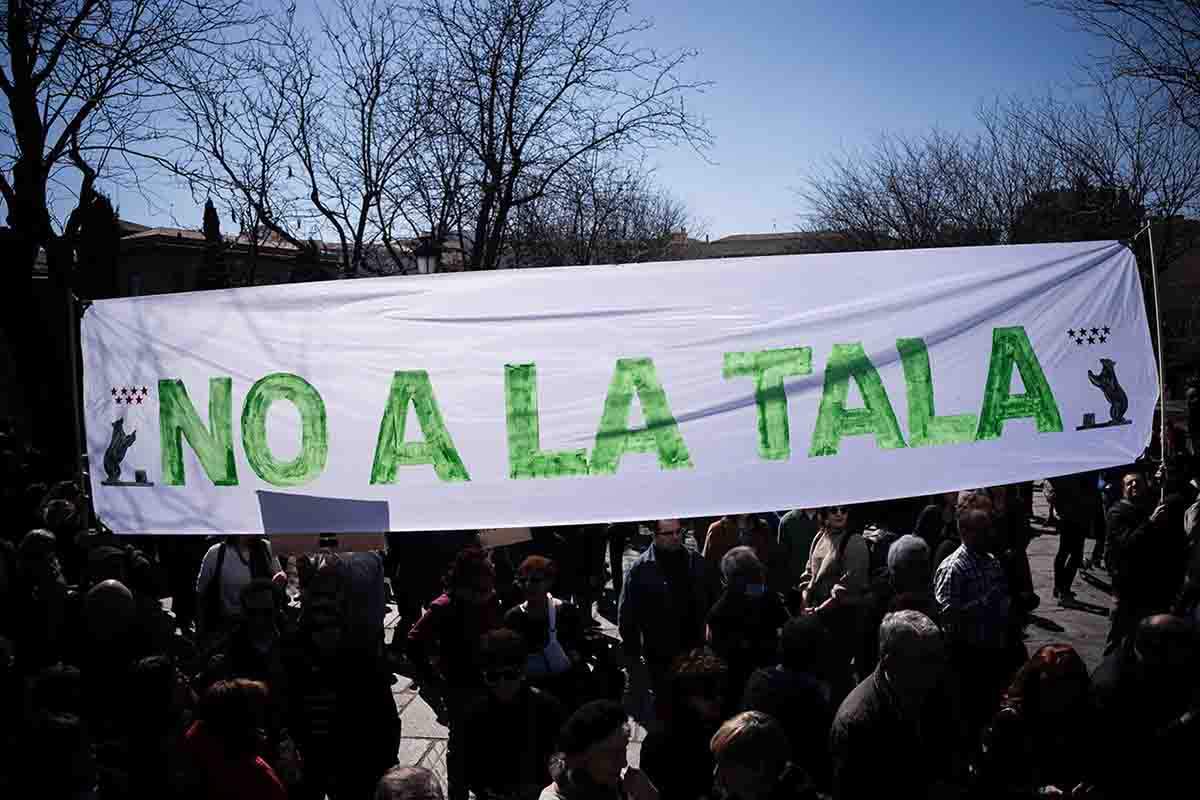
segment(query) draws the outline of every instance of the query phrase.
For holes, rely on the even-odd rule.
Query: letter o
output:
[[[288,373],[274,373],[257,381],[246,396],[242,416],[242,434],[244,451],[251,467],[261,479],[275,486],[293,486],[306,483],[318,477],[326,465],[328,450],[326,410],[322,398],[315,388],[301,377]],[[277,461],[271,452],[266,437],[266,418],[270,407],[276,400],[286,400],[295,405],[300,414],[302,431],[300,452],[294,459],[285,462]]]

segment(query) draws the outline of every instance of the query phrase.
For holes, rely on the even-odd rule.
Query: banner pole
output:
[[[1167,437],[1164,360],[1160,304],[1160,296],[1158,284],[1155,253],[1152,230],[1152,224],[1148,222],[1146,229],[1149,247],[1152,283],[1152,290],[1154,299],[1159,387],[1160,429],[1160,451],[1164,473],[1167,465]],[[1160,489],[1165,497],[1165,485]]]
[[[75,449],[73,467],[81,489],[86,495],[88,499],[82,510],[86,529],[90,529],[93,524],[90,479],[90,467],[87,463],[87,450],[84,431],[82,399],[82,372],[80,360],[80,301],[69,287],[66,294],[68,329],[67,333],[68,337],[71,379]]]

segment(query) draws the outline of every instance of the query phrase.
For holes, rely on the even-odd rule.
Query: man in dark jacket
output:
[[[878,667],[847,696],[836,713],[829,738],[832,757],[834,796],[840,800],[887,797],[906,798],[936,797],[940,784],[961,782],[966,764],[961,751],[965,739],[960,718],[946,693],[940,691],[946,656],[940,631],[933,621],[916,611],[900,611],[888,615],[880,627],[880,659]]]
[[[680,519],[657,521],[653,543],[631,566],[624,579],[618,610],[618,625],[625,655],[632,666],[643,660],[652,686],[661,686],[675,657],[703,643],[705,618],[710,604],[704,563],[700,556],[683,546]]]
[[[1157,614],[1138,623],[1134,633],[1101,663],[1092,676],[1093,694],[1099,722],[1099,741],[1103,748],[1097,755],[1097,781],[1107,797],[1169,797],[1192,782],[1192,760],[1200,744],[1200,645],[1194,625],[1182,618]],[[1147,765],[1140,770],[1133,765]]]
[[[1130,472],[1122,478],[1123,497],[1109,509],[1107,517],[1109,560],[1117,602],[1113,615],[1106,653],[1112,653],[1126,637],[1132,635],[1140,620],[1148,616],[1169,611],[1182,582],[1186,541],[1181,525],[1171,526],[1170,502],[1154,505],[1144,477],[1140,473]]]

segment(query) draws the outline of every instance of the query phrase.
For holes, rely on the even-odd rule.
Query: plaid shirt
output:
[[[999,561],[989,554],[973,552],[961,544],[937,569],[934,579],[934,594],[944,625],[951,639],[959,644],[974,648],[996,650],[1005,646],[1010,607],[1010,598],[1004,573]]]

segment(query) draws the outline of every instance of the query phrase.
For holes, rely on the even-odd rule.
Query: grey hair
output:
[[[739,546],[731,549],[723,556],[720,562],[720,569],[722,576],[730,586],[740,586],[760,580],[764,572],[764,566],[753,549],[748,546]]]
[[[927,644],[941,638],[941,631],[937,624],[923,613],[913,610],[903,610],[890,613],[885,616],[879,628],[879,653],[880,661],[907,648],[913,644]]]
[[[390,769],[378,782],[373,800],[445,800],[442,787],[435,773],[425,768],[409,766],[397,766]]]
[[[961,490],[958,494],[956,502],[956,511],[958,515],[962,515],[965,511],[973,509],[977,500],[981,498],[986,500],[991,507],[992,503],[992,497],[988,490],[984,488],[975,488],[971,489]]]
[[[906,534],[898,539],[889,547],[887,555],[887,568],[895,583],[907,587],[910,581],[928,580],[931,560],[929,545],[920,537],[912,534]]]

